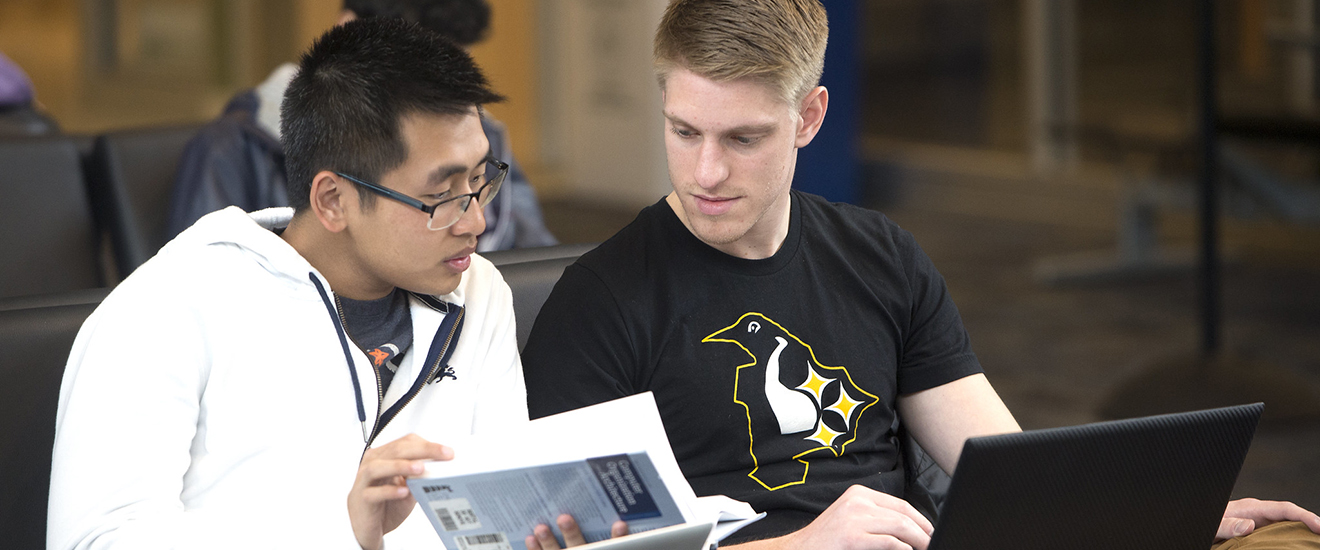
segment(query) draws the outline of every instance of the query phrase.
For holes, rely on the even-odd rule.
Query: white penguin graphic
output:
[[[766,364],[764,388],[765,395],[777,420],[782,434],[791,434],[811,430],[815,427],[817,419],[817,409],[811,398],[785,386],[780,381],[780,355],[787,345],[785,338],[776,336],[777,346]]]

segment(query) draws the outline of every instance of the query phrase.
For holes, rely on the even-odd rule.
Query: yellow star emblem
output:
[[[844,434],[841,432],[837,432],[831,429],[823,422],[818,422],[818,428],[813,434],[805,439],[819,442],[823,446],[828,447],[832,447],[832,442],[839,436]]]
[[[854,400],[849,396],[847,391],[841,390],[838,400],[833,404],[826,408],[825,410],[833,411],[839,414],[844,419],[846,429],[850,427],[851,412],[857,407],[864,404],[864,402]]]
[[[829,384],[835,381],[835,379],[822,377],[808,364],[807,368],[809,375],[807,380],[796,388],[804,390],[813,396],[817,404],[823,404],[822,396],[824,391]]]

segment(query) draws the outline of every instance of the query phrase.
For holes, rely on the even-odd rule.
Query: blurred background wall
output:
[[[848,112],[833,112],[857,145],[844,156],[866,169],[846,176],[859,192],[847,196],[854,202],[895,191],[891,159],[947,152],[992,153],[971,158],[1002,161],[1036,174],[1075,170],[1083,161],[1111,164],[1137,141],[1148,150],[1194,138],[1195,80],[1195,3],[1189,0],[832,0],[826,3],[835,17],[831,56],[846,46],[849,56],[826,70],[848,76]],[[273,67],[296,56],[337,19],[338,0],[0,0],[0,48],[31,75],[40,101],[67,132],[92,134],[118,128],[204,121],[214,117],[234,92],[258,84]],[[509,101],[490,110],[509,125],[518,155],[543,193],[568,195],[630,207],[649,203],[666,185],[659,134],[632,130],[659,126],[658,100],[648,69],[650,35],[665,0],[492,0],[494,19],[489,39],[473,53]],[[1226,111],[1311,116],[1315,111],[1314,0],[1225,0],[1218,2],[1221,102]],[[1275,159],[1307,165],[1311,158]]]
[[[0,49],[30,75],[39,100],[66,132],[90,134],[128,127],[201,122],[214,118],[232,94],[261,82],[278,64],[293,60],[337,20],[342,4],[337,0],[0,0]],[[536,7],[535,0],[491,0],[494,17],[489,39],[472,50],[488,77],[510,101],[489,109],[508,123],[520,157],[535,165],[539,156]]]

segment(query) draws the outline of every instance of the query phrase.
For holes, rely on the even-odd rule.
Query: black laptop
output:
[[[991,549],[1036,550],[1128,549],[1133,550],[1209,550],[1264,405],[1257,404],[969,439],[964,446],[929,548],[933,550]]]

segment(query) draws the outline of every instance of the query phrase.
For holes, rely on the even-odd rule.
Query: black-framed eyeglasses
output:
[[[335,174],[380,195],[421,210],[430,216],[427,226],[430,230],[437,231],[445,229],[457,223],[468,209],[473,199],[477,199],[479,206],[484,208],[498,192],[507,176],[509,165],[499,160],[489,157],[486,161],[486,171],[483,177],[483,182],[476,191],[447,198],[433,205],[428,205],[420,200],[391,189],[339,172]]]

